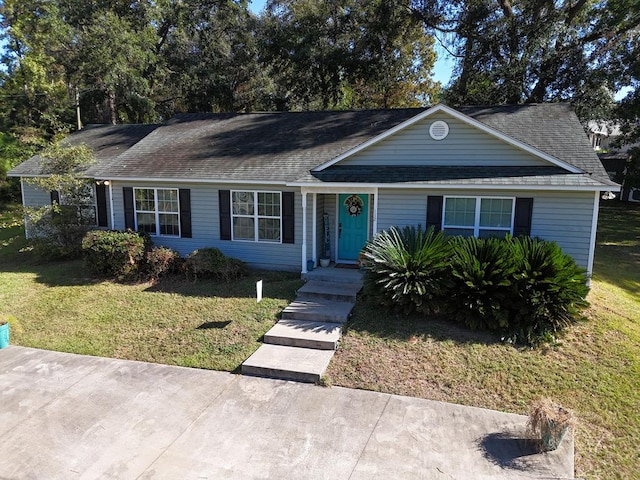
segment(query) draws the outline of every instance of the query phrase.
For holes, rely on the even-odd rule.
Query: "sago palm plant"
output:
[[[431,313],[439,310],[449,286],[449,264],[451,250],[447,237],[441,232],[436,233],[432,227],[425,231],[421,227],[410,226],[399,230],[393,227],[376,235],[365,247],[362,254],[366,270],[365,281],[368,291],[376,295],[381,303],[401,310],[407,313],[416,310],[425,313]]]

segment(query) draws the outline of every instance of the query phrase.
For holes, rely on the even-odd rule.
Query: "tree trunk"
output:
[[[117,123],[116,97],[115,92],[109,90],[107,100],[108,107],[109,121],[112,125],[116,125]]]

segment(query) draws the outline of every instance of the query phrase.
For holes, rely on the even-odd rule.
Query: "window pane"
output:
[[[154,193],[153,189],[135,189],[135,196],[136,210],[141,211],[155,211]]]
[[[253,192],[233,192],[232,197],[232,208],[233,214],[238,215],[254,215],[254,197]]]
[[[259,218],[258,223],[258,233],[260,241],[269,241],[280,242],[280,219],[264,218]]]
[[[480,219],[479,225],[482,227],[486,227],[511,228],[512,199],[490,199],[486,198],[481,200]]]
[[[447,198],[445,208],[445,217],[444,221],[445,225],[468,226],[473,226],[475,222],[475,208],[476,202],[475,198]]]
[[[280,193],[271,193],[258,192],[258,216],[265,216],[280,217]]]
[[[160,235],[179,235],[179,218],[177,214],[159,214],[160,228]]]
[[[474,235],[474,229],[452,228],[445,228],[444,231],[447,235],[453,236],[457,236],[470,237]]]
[[[158,189],[157,193],[158,197],[158,210],[161,212],[178,212],[178,196],[176,190],[164,189]]]
[[[137,213],[138,230],[140,230],[152,234],[156,235],[155,215],[150,213]]]
[[[255,240],[254,223],[254,219],[245,217],[233,217],[233,236],[234,240]]]

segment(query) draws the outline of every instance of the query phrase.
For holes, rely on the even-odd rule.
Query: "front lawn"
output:
[[[97,280],[87,274],[81,260],[43,264],[35,262],[26,247],[17,207],[12,207],[0,213],[0,317],[12,316],[11,344],[61,351],[220,370],[233,371],[260,346],[261,337],[277,320],[279,313],[295,296],[295,291],[300,285],[299,275],[279,272],[252,272],[248,278],[228,284],[201,280],[195,283],[180,277],[165,280],[157,285],[147,283],[129,285]],[[265,298],[257,305],[255,296],[255,281],[263,279]]]
[[[328,379],[334,385],[420,397],[523,414],[528,414],[528,404],[537,397],[548,396],[575,411],[579,419],[576,435],[576,475],[591,478],[633,478],[640,470],[638,443],[640,439],[640,265],[640,206],[603,202],[600,217],[595,272],[589,297],[591,305],[587,312],[588,319],[571,328],[557,344],[534,350],[516,348],[502,343],[492,335],[470,331],[442,321],[428,321],[415,317],[410,318],[382,312],[370,298],[360,297],[340,347],[329,368]]]

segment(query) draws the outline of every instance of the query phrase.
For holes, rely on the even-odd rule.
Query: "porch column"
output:
[[[307,266],[307,192],[303,191],[301,197],[302,195],[302,253],[301,257],[302,261],[302,274],[308,273]]]
[[[113,200],[113,190],[112,183],[108,180],[104,182],[107,184],[109,188],[109,202],[111,221],[111,228],[112,230],[116,230],[115,223],[115,216]]]
[[[312,198],[312,242],[312,259],[314,262],[314,266],[318,265],[317,264],[317,205],[317,195],[314,191]]]

